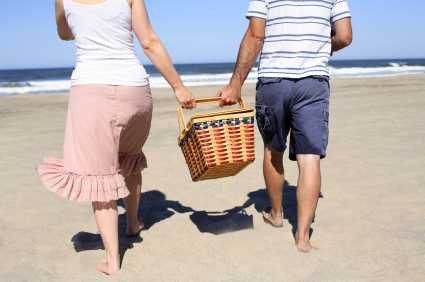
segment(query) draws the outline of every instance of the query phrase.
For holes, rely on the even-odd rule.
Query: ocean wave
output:
[[[13,88],[24,87],[33,86],[28,82],[12,82],[10,83],[0,83],[0,88]]]
[[[405,74],[414,74],[425,73],[425,66],[421,66],[415,65],[413,66],[401,63],[388,63],[387,66],[377,67],[361,67],[341,68],[329,67],[330,77],[333,78],[338,78],[361,77],[386,76],[400,75]]]
[[[22,82],[4,83],[0,83],[0,96],[12,95],[30,93],[38,94],[45,93],[49,93],[68,92],[70,88],[71,80],[49,80],[47,81],[32,81]]]
[[[375,67],[342,67],[338,68],[330,66],[329,69],[331,78],[367,77],[400,75],[405,74],[412,74],[425,73],[425,65],[412,65],[407,63],[397,62],[388,62]],[[49,93],[68,92],[71,84],[70,78],[65,80],[26,81],[16,82],[6,82],[0,83],[0,96],[18,95],[28,93],[42,94],[43,93]],[[196,74],[184,74],[180,76],[186,86],[221,85],[229,83],[233,73],[229,73],[213,74],[204,73]],[[151,75],[150,80],[151,88],[164,88],[169,86],[165,79],[161,76],[157,75]],[[253,68],[245,82],[251,83],[256,82],[258,68]]]
[[[180,76],[183,82],[186,86],[195,86],[228,84],[232,76],[232,73],[225,73],[223,74],[210,74],[188,75],[182,75]],[[150,77],[149,80],[150,80],[151,88],[159,88],[170,87],[169,85],[163,77]],[[257,78],[257,73],[258,69],[254,67],[249,74],[247,78],[246,82],[256,82]]]

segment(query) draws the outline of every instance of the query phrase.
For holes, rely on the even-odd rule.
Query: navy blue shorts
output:
[[[323,159],[326,155],[326,150],[328,143],[329,129],[328,125],[329,121],[329,100],[330,92],[328,76],[311,76],[298,79],[274,78],[259,78],[257,83],[256,110],[257,123],[265,145],[270,145],[275,150],[279,152],[284,152],[287,146],[285,142],[290,131],[290,138],[289,159],[296,160],[296,154],[307,154],[320,155]]]

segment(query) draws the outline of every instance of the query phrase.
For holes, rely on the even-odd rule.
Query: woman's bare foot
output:
[[[110,275],[116,274],[120,269],[120,261],[119,256],[116,262],[115,260],[113,263],[112,263],[105,262],[107,263],[101,263],[97,265],[97,268],[99,271],[104,273]]]
[[[127,224],[127,228],[126,235],[129,236],[134,236],[138,234],[143,228],[144,226],[144,221],[143,223],[142,219],[138,219],[137,223],[131,226],[132,225]]]
[[[306,252],[310,252],[312,250],[318,250],[319,248],[312,246],[309,240],[310,239],[300,238],[298,237],[298,233],[296,233],[295,238],[295,243],[298,251],[308,253]]]
[[[282,227],[283,225],[283,207],[280,215],[273,217],[270,210],[270,213],[267,212],[268,207],[265,207],[262,212],[264,221],[269,224],[270,224],[275,227]]]

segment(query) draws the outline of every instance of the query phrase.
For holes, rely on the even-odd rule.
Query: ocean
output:
[[[0,96],[8,96],[29,93],[39,94],[68,92],[70,85],[70,78],[74,68],[54,68],[50,69],[0,70]],[[330,74],[331,78],[367,77],[425,73],[425,59],[394,59],[390,60],[331,60],[329,63]],[[176,68],[186,86],[214,85],[223,84],[227,84],[230,80],[235,64],[233,63],[213,63],[209,64],[175,64]],[[156,88],[169,87],[167,83],[153,65],[145,65],[146,70],[150,76],[151,87]],[[247,78],[246,82],[256,82],[257,78],[257,64],[252,70]]]

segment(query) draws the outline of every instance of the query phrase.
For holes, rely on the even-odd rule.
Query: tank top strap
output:
[[[131,9],[131,8],[128,3],[127,0],[118,0],[122,2],[122,4],[126,4],[124,5],[130,9]]]

